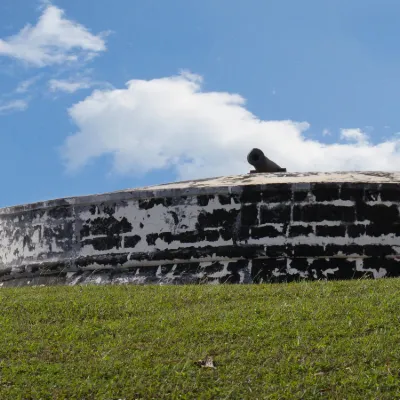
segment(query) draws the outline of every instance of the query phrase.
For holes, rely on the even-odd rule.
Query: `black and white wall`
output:
[[[70,198],[0,209],[0,286],[63,283],[67,284],[88,283],[241,283],[278,282],[302,279],[340,279],[400,276],[400,173],[369,173],[254,174],[172,184],[84,197]]]

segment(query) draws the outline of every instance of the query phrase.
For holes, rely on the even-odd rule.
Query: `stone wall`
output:
[[[281,174],[255,174],[172,184],[149,188],[123,191],[94,196],[72,198],[0,209],[0,285],[16,285],[66,283],[197,283],[201,282],[222,283],[280,282],[301,279],[344,279],[366,277],[400,276],[400,173],[391,173]]]

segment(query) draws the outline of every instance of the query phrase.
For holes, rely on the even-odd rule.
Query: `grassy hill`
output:
[[[317,282],[266,285],[54,287],[0,289],[0,399],[278,399],[400,399],[400,279],[386,279],[377,281]],[[196,362],[209,356],[213,358],[215,368],[200,367]]]

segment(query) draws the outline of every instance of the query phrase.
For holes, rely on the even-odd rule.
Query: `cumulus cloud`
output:
[[[55,92],[59,91],[69,93],[73,93],[79,90],[84,89],[91,88],[92,84],[89,80],[85,79],[86,80],[63,80],[51,79],[48,83],[48,84],[50,91]]]
[[[36,67],[41,67],[86,59],[90,59],[97,54],[106,50],[106,45],[104,39],[106,33],[101,33],[97,35],[90,33],[88,29],[82,25],[74,21],[66,19],[62,10],[48,2],[44,4],[43,11],[36,25],[27,25],[15,35],[0,40],[0,55],[11,57],[29,64]]]
[[[368,143],[364,133],[358,130],[342,130],[344,139],[351,139],[357,142],[327,144],[306,138],[303,133],[310,127],[307,122],[263,120],[258,118],[247,109],[244,98],[237,94],[222,92],[209,92],[202,90],[201,77],[186,72],[181,75],[149,80],[130,80],[123,89],[96,90],[83,100],[69,108],[69,114],[78,131],[67,138],[62,148],[65,164],[70,171],[77,171],[92,160],[105,155],[112,155],[114,172],[133,175],[145,173],[157,169],[172,168],[177,172],[177,180],[246,173],[251,169],[246,160],[247,153],[254,147],[261,148],[267,156],[290,171],[386,170],[400,169],[399,139],[394,139],[375,144]]]
[[[6,103],[0,103],[0,114],[4,114],[16,111],[24,111],[28,106],[28,102],[25,100],[13,100]]]
[[[365,133],[361,131],[362,130],[358,128],[355,128],[351,129],[342,129],[341,132],[341,138],[345,140],[350,142],[354,142],[358,144],[363,145],[367,144],[368,140],[368,135]]]

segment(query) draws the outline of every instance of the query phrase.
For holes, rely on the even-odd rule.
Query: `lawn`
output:
[[[187,286],[108,286],[20,288],[0,290],[0,399],[275,399],[400,399],[400,280],[396,279],[253,285]],[[201,367],[196,362],[209,356],[213,358],[215,368]]]

